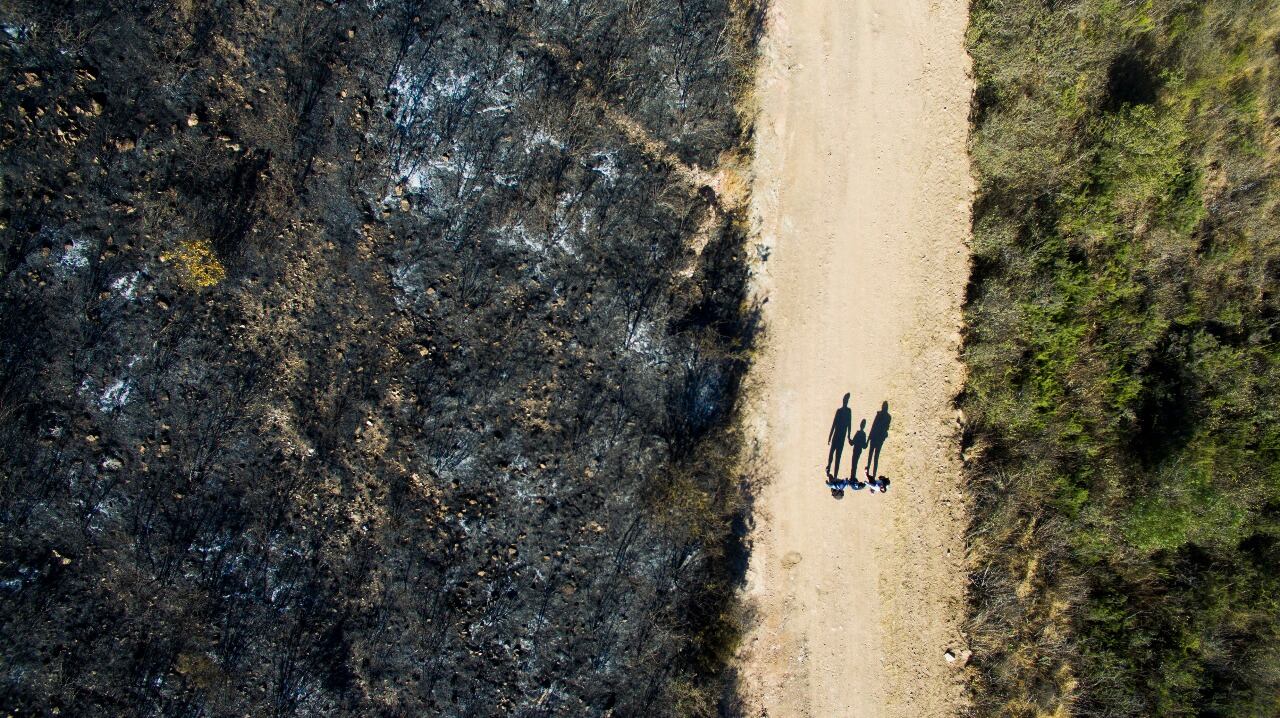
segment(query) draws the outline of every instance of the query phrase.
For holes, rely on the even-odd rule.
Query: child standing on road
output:
[[[872,494],[876,493],[878,491],[886,494],[891,481],[885,477],[879,477],[868,482],[868,485]]]

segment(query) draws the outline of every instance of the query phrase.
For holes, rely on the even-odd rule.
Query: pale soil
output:
[[[963,534],[966,516],[961,494],[957,420],[951,403],[964,377],[957,355],[968,254],[970,182],[966,147],[971,80],[963,43],[968,0],[773,0],[759,79],[753,215],[769,257],[758,268],[758,292],[766,298],[767,346],[752,375],[753,415],[770,481],[760,496],[747,595],[758,620],[742,649],[743,672],[755,716],[940,716],[960,713],[965,698],[960,663],[943,660],[946,649],[961,654],[965,579]],[[823,487],[827,431],[844,392],[851,392],[855,427],[888,400],[893,419],[880,470],[893,481],[889,493],[850,492],[839,502]],[[840,474],[848,476],[851,452],[846,448]]]

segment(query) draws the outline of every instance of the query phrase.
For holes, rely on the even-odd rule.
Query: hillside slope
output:
[[[977,82],[973,158],[979,188],[974,221],[975,268],[966,315],[965,357],[971,373],[965,396],[974,513],[972,615],[978,715],[1269,716],[1280,714],[1280,326],[1280,184],[1280,10],[1274,2],[1244,0],[1040,3],[975,2],[970,40]]]
[[[282,2],[17,2],[0,8],[0,642],[0,705],[13,714],[214,716],[707,715],[734,698],[721,658],[737,632],[730,597],[743,503],[729,423],[753,330],[740,219],[724,194],[726,170],[750,139],[733,105],[748,84],[757,22],[751,3],[592,3]]]

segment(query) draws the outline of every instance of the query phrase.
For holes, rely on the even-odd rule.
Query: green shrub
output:
[[[972,615],[975,715],[1275,715],[1280,694],[1277,586],[1280,522],[1280,360],[1280,298],[1276,290],[1280,256],[1280,190],[1275,169],[1280,133],[1280,6],[1261,0],[1089,0],[1071,5],[975,0],[968,37],[977,83],[971,151],[978,187],[973,224],[975,266],[967,309],[966,360],[971,370],[962,403],[979,460],[969,463],[974,490]],[[1044,581],[1023,581],[1029,556],[1035,556]]]

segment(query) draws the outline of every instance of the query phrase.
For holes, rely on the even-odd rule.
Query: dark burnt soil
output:
[[[694,715],[733,710],[732,682],[723,665],[738,630],[730,594],[741,549],[731,527],[748,519],[733,416],[756,315],[746,303],[743,218],[723,215],[700,258],[686,247],[711,207],[606,120],[600,101],[619,107],[687,162],[707,167],[748,142],[732,104],[747,82],[759,11],[719,1],[639,4],[610,0],[533,8],[517,2],[17,1],[0,7],[0,705],[14,715]]]

